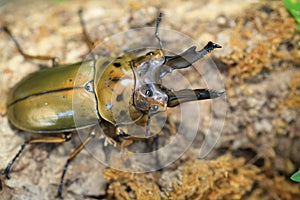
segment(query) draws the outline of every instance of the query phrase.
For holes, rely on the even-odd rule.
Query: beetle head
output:
[[[150,52],[143,56],[137,58],[133,60],[132,64],[134,72],[135,78],[135,83],[133,97],[133,101],[136,108],[143,112],[148,113],[151,115],[161,112],[166,111],[168,98],[167,94],[161,90],[160,86],[162,82],[160,76],[161,69],[165,61],[164,54],[162,50],[155,50],[157,51]]]

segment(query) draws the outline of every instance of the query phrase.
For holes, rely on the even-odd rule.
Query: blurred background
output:
[[[177,161],[157,172],[138,174],[127,173],[107,168],[95,160],[88,152],[84,151],[72,163],[66,176],[63,196],[67,199],[99,199],[103,197],[111,199],[300,199],[300,184],[290,180],[290,176],[299,169],[300,165],[300,90],[300,59],[299,46],[300,36],[296,19],[292,16],[287,8],[291,9],[289,2],[297,4],[297,1],[278,1],[236,0],[186,1],[182,0],[166,1],[161,0],[145,1],[128,0],[124,1],[112,0],[108,1],[63,1],[53,0],[43,1],[0,1],[0,26],[7,25],[19,41],[25,51],[31,54],[51,55],[59,57],[62,63],[72,63],[80,61],[87,55],[88,49],[82,38],[81,29],[77,12],[81,7],[84,11],[83,15],[90,37],[99,43],[107,37],[132,28],[138,28],[155,25],[157,14],[162,11],[165,15],[161,27],[178,31],[190,37],[196,42],[199,49],[209,41],[213,41],[224,47],[213,52],[211,57],[217,67],[224,85],[226,94],[226,115],[217,112],[223,107],[212,109],[210,102],[199,102],[204,108],[203,115],[213,116],[203,119],[193,144]],[[62,145],[52,145],[42,144],[28,147],[20,160],[13,168],[10,181],[1,176],[0,199],[53,199],[56,193],[61,172],[67,156],[79,141],[75,138],[72,142]],[[17,152],[24,140],[33,135],[21,133],[9,125],[6,115],[6,100],[9,90],[26,75],[38,70],[40,65],[51,66],[51,62],[25,60],[17,51],[13,42],[4,32],[0,32],[0,92],[0,169],[3,169]],[[204,159],[199,159],[199,148],[204,138],[210,137],[205,131],[210,124],[218,123],[219,118],[225,119],[221,135],[213,149]],[[187,70],[184,74],[192,82],[198,81],[201,77]],[[179,120],[175,115],[172,121],[176,124]],[[127,49],[125,40],[122,51]],[[104,54],[115,53],[111,51]],[[165,135],[169,134],[167,129]]]

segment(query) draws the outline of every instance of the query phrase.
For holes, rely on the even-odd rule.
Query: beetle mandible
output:
[[[122,126],[124,124],[149,122],[151,117],[157,113],[166,111],[168,107],[174,107],[182,103],[193,101],[209,99],[220,97],[223,93],[208,89],[184,89],[177,91],[164,87],[162,83],[162,78],[173,70],[187,68],[216,48],[221,48],[221,46],[210,41],[203,49],[197,51],[195,45],[179,55],[171,56],[165,56],[162,47],[162,43],[158,35],[158,29],[162,14],[160,14],[157,20],[155,35],[159,43],[160,48],[141,56],[126,53],[118,58],[102,57],[88,61],[40,70],[24,78],[10,90],[7,101],[7,115],[11,124],[19,129],[30,132],[42,134],[46,133],[52,135],[29,139],[24,143],[19,151],[7,166],[3,173],[9,179],[9,172],[14,162],[20,155],[27,144],[40,143],[63,143],[70,140],[73,130],[95,126],[94,118],[99,123],[104,120],[116,126],[116,135],[126,139],[135,139],[131,134],[123,131]],[[57,195],[61,197],[64,177],[69,164],[84,147],[94,136],[93,132],[69,155],[61,177]],[[26,54],[7,27],[1,29],[10,36],[20,52],[25,58],[57,61],[55,57],[48,56],[34,56]],[[82,11],[79,11],[80,20],[83,30],[83,34],[90,49],[94,48],[93,43],[88,36],[82,20]],[[74,122],[74,115],[81,116],[79,121]],[[149,128],[147,128],[145,138],[150,137]],[[124,86],[114,90],[120,82]]]

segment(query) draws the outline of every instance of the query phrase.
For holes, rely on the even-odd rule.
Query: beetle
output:
[[[102,121],[108,122],[116,126],[116,135],[125,139],[137,139],[122,129],[123,124],[144,124],[146,128],[145,139],[151,137],[149,126],[151,116],[166,111],[168,107],[174,107],[186,102],[209,99],[220,97],[224,93],[208,89],[182,89],[177,92],[162,85],[162,77],[174,70],[187,68],[213,50],[222,46],[209,41],[204,48],[197,51],[195,45],[177,56],[166,56],[162,48],[162,43],[158,35],[158,28],[163,14],[160,14],[157,20],[155,35],[159,43],[160,48],[140,56],[133,54],[127,53],[117,58],[103,57],[73,64],[61,65],[51,68],[43,69],[27,76],[18,83],[10,90],[7,100],[7,116],[11,124],[18,129],[34,133],[51,135],[30,139],[24,143],[19,151],[9,163],[4,171],[5,177],[9,179],[9,173],[15,161],[20,155],[27,144],[42,143],[63,143],[70,140],[75,130],[94,126]],[[60,179],[57,195],[61,197],[64,177],[69,164],[84,147],[95,135],[92,133],[69,155]],[[1,29],[12,38],[18,50],[25,58],[51,60],[55,63],[56,59],[50,56],[34,56],[26,54],[7,27]],[[83,33],[89,47],[93,49],[93,44],[86,33],[81,14],[79,10]],[[74,122],[75,115],[79,119]]]

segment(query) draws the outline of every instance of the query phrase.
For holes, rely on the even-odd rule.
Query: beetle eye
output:
[[[158,105],[154,105],[150,107],[150,112],[154,112],[158,110],[159,106]]]
[[[145,96],[149,97],[152,96],[152,91],[150,90],[146,90],[145,92]]]
[[[150,55],[150,56],[155,54],[154,53],[154,52],[151,51],[146,54],[147,56]]]

